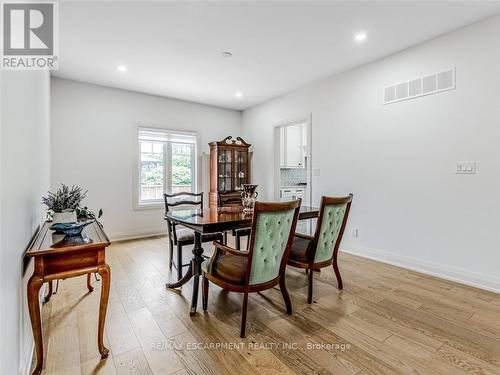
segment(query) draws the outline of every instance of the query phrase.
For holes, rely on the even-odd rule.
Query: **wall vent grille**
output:
[[[411,99],[444,91],[454,89],[456,88],[455,79],[455,68],[454,68],[432,74],[427,75],[409,80],[385,87],[384,90],[384,104],[390,104],[404,100]]]

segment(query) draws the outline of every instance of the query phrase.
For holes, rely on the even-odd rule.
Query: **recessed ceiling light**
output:
[[[240,92],[236,92],[235,95],[235,97],[240,98],[242,97],[242,93]]]
[[[360,42],[364,41],[367,37],[366,33],[362,32],[360,32],[355,34],[354,39],[356,42]]]
[[[121,72],[127,72],[127,66],[125,65],[118,65],[117,68],[118,71]]]
[[[223,51],[225,52],[221,52],[221,56],[225,58],[230,58],[234,55],[232,53],[228,51]]]

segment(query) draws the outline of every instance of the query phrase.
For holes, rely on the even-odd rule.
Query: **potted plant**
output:
[[[81,201],[85,198],[87,191],[83,191],[82,187],[76,186],[70,187],[62,183],[61,186],[55,193],[49,191],[48,196],[42,198],[42,203],[46,205],[52,214],[53,222],[56,223],[60,223],[77,222],[77,209],[80,205]]]

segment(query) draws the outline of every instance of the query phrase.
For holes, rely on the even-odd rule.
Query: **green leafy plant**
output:
[[[191,153],[185,154],[182,153],[182,146],[178,146],[172,156],[172,185],[177,186],[187,186],[191,185],[192,170],[191,159]]]
[[[73,185],[71,188],[65,184],[61,184],[61,187],[54,193],[49,191],[48,196],[42,198],[42,203],[46,205],[48,209],[58,213],[67,211],[71,211],[75,210],[79,207],[81,202],[85,197],[87,193],[87,190],[84,191],[81,187]]]
[[[93,211],[89,210],[87,206],[83,207],[77,207],[76,209],[77,217],[80,221],[81,218],[82,220],[87,219],[98,219],[102,217],[103,213],[102,207],[98,212],[97,215]]]

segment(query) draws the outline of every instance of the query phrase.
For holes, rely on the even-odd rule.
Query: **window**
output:
[[[159,203],[163,201],[163,193],[195,192],[196,188],[195,174],[196,170],[196,135],[192,133],[183,133],[159,129],[144,128],[140,127],[138,131],[138,148],[139,152],[138,179],[138,201],[139,205]]]

